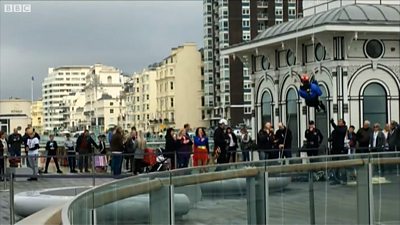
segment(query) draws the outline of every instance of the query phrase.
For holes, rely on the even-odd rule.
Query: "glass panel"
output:
[[[271,102],[272,104],[272,99],[270,94],[267,90],[263,95],[262,98],[262,124],[264,124],[267,122],[271,122],[272,116],[272,107]]]
[[[387,110],[386,93],[384,89],[381,85],[376,83],[371,83],[373,84],[368,85],[364,91],[363,108],[363,118],[371,121],[372,125],[374,123],[379,123],[382,125],[387,123]]]
[[[287,122],[286,126],[291,130],[293,139],[292,140],[292,148],[297,148],[299,144],[298,143],[298,125],[297,120],[298,122],[298,117],[297,113],[298,107],[297,101],[298,99],[296,91],[294,89],[290,89],[287,95],[287,112],[286,119],[287,117]],[[293,156],[295,156],[294,152],[292,152]]]

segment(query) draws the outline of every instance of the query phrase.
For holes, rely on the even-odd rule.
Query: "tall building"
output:
[[[32,102],[31,109],[31,114],[32,122],[31,124],[35,131],[42,135],[43,131],[43,103],[42,99],[38,99],[40,100],[34,101]]]
[[[171,127],[182,128],[185,123],[189,123],[193,127],[205,126],[202,114],[202,99],[203,93],[202,84],[203,80],[202,69],[202,53],[197,48],[196,44],[192,43],[187,43],[172,49],[171,54],[164,59],[156,68],[157,77],[156,81],[157,101],[156,119],[152,122],[162,130],[167,127]]]
[[[258,33],[267,28],[276,24],[291,20],[302,16],[302,0],[259,0],[255,1],[245,0],[232,1],[224,0],[204,0],[204,83],[205,87],[204,95],[205,105],[204,109],[205,119],[209,121],[209,125],[215,125],[220,118],[225,118],[229,120],[230,124],[234,126],[242,124],[250,125],[251,115],[251,87],[250,72],[242,63],[238,58],[231,56],[224,56],[220,55],[220,50],[232,45],[253,39]]]
[[[150,67],[138,73],[134,73],[129,81],[126,86],[125,91],[126,112],[127,116],[128,126],[135,126],[138,130],[155,132],[154,131],[158,130],[153,122],[156,118],[157,97],[157,93],[156,78],[157,76],[155,67],[149,66]]]
[[[86,126],[87,122],[85,117],[84,115],[85,97],[85,93],[82,89],[81,91],[71,93],[67,96],[63,97],[62,105],[64,110],[63,109],[64,121],[64,128],[65,128],[70,131],[74,131],[83,130]]]
[[[83,89],[86,84],[86,76],[90,70],[90,66],[63,66],[56,68],[49,68],[48,73],[48,77],[45,78],[42,86],[43,108],[44,117],[43,125],[43,129],[48,132],[62,129],[64,124],[64,116],[63,109],[62,105],[63,97],[69,95],[69,93],[79,91]]]
[[[93,127],[100,132],[104,131],[108,128],[118,125],[125,127],[127,126],[125,115],[125,104],[123,100],[122,95],[124,88],[125,79],[120,70],[114,67],[101,64],[92,65],[86,76],[86,81],[84,90],[85,94],[85,99],[84,114],[86,118],[87,127]]]

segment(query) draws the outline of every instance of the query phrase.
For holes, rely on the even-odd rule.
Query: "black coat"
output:
[[[331,121],[331,124],[334,129],[332,132],[331,136],[332,146],[332,153],[335,154],[339,154],[343,153],[344,149],[344,144],[345,138],[347,131],[347,126],[337,126],[334,121]]]
[[[83,140],[83,138],[85,138],[83,134],[79,136],[77,140],[76,145],[77,152],[88,153],[92,150],[92,146],[96,146],[94,147],[98,148],[98,146],[89,134],[86,138],[88,139],[86,139],[88,144],[88,149],[80,149],[81,144]]]
[[[58,147],[57,142],[53,140],[54,141],[50,141],[50,140],[46,143],[46,147],[45,148],[48,152],[48,154],[55,155],[57,151]]]
[[[307,141],[306,147],[309,148],[319,148],[323,140],[323,136],[319,129],[316,128],[312,131],[309,130],[311,129],[307,129],[305,132],[305,137]]]
[[[373,131],[372,130],[371,128],[365,129],[366,128],[361,128],[357,131],[356,136],[356,138],[359,145],[359,147],[363,148],[367,148],[369,146],[370,142],[371,135]]]
[[[278,129],[275,134],[275,139],[277,140],[277,144],[278,146],[282,144],[284,144],[284,148],[287,149],[291,149],[292,147],[292,132],[286,126],[283,130]]]
[[[389,148],[392,152],[393,151],[397,149],[397,151],[400,151],[400,125],[397,125],[394,130],[391,130],[388,135],[388,140]]]
[[[221,151],[227,150],[226,149],[227,145],[227,141],[225,140],[229,139],[226,134],[224,130],[220,127],[219,127],[215,130],[214,135],[214,146],[215,148],[219,147]]]
[[[273,149],[274,145],[274,136],[273,132],[271,132],[267,133],[264,129],[262,129],[258,132],[257,137],[257,148],[261,150],[264,150]]]

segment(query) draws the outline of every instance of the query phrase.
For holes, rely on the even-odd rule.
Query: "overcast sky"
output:
[[[31,77],[35,76],[34,87],[34,99],[41,97],[41,84],[49,67],[56,67],[64,65],[91,65],[95,63],[100,63],[118,67],[125,73],[132,73],[140,70],[155,62],[160,61],[170,53],[171,48],[180,45],[185,42],[196,42],[199,48],[202,47],[203,31],[203,14],[202,1],[190,0],[192,1],[94,1],[80,2],[76,1],[40,2],[22,2],[31,4],[31,13],[4,13],[4,6],[10,2],[1,2],[0,33],[0,100],[13,96],[27,99],[31,99]]]

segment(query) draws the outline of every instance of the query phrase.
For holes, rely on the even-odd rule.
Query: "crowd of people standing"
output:
[[[254,151],[258,153],[258,158],[262,160],[292,157],[292,147],[293,136],[291,130],[281,122],[277,124],[278,129],[274,130],[273,124],[268,122],[258,131],[254,141],[246,128],[241,129],[241,134],[237,136],[225,119],[221,119],[213,135],[214,148],[210,149],[206,128],[198,127],[193,138],[189,134],[191,128],[189,124],[185,124],[177,133],[173,128],[166,129],[165,142],[165,148],[162,153],[168,160],[168,169],[187,168],[192,161],[192,166],[204,166],[210,163],[220,164],[238,161],[237,152],[240,148],[242,161],[250,161],[250,156]],[[66,134],[64,145],[67,155],[70,173],[84,172],[88,172],[93,162],[96,172],[106,172],[109,165],[113,175],[117,176],[121,174],[125,158],[125,169],[129,172],[136,175],[144,172],[149,163],[146,160],[146,155],[149,154],[145,137],[142,132],[133,127],[128,135],[121,127],[117,127],[108,133],[109,150],[106,146],[106,135],[98,135],[98,143],[93,139],[87,129],[77,138],[76,142],[72,141],[70,135]],[[382,130],[380,123],[375,123],[372,127],[369,121],[365,120],[362,127],[356,133],[353,125],[348,127],[343,119],[339,119],[336,124],[333,118],[330,122],[332,130],[327,140],[330,145],[328,154],[334,155],[388,151],[400,150],[400,125],[395,121],[386,124]],[[27,164],[32,170],[32,177],[27,180],[37,180],[38,168],[39,145],[40,137],[32,127],[27,127],[24,135],[19,134],[17,128],[7,139],[5,132],[0,132],[0,155],[3,156],[7,152],[10,157],[10,166],[16,167],[21,161],[21,151],[23,146],[27,157]],[[321,146],[325,137],[317,127],[314,121],[309,121],[307,129],[304,134],[304,144],[299,152],[305,152],[307,156],[317,156],[325,148]],[[44,171],[46,174],[52,158],[59,174],[62,172],[57,156],[58,143],[54,139],[54,135],[50,135],[45,147],[47,155]],[[0,174],[4,174],[4,160],[0,160]],[[94,160],[90,159],[95,152]]]

